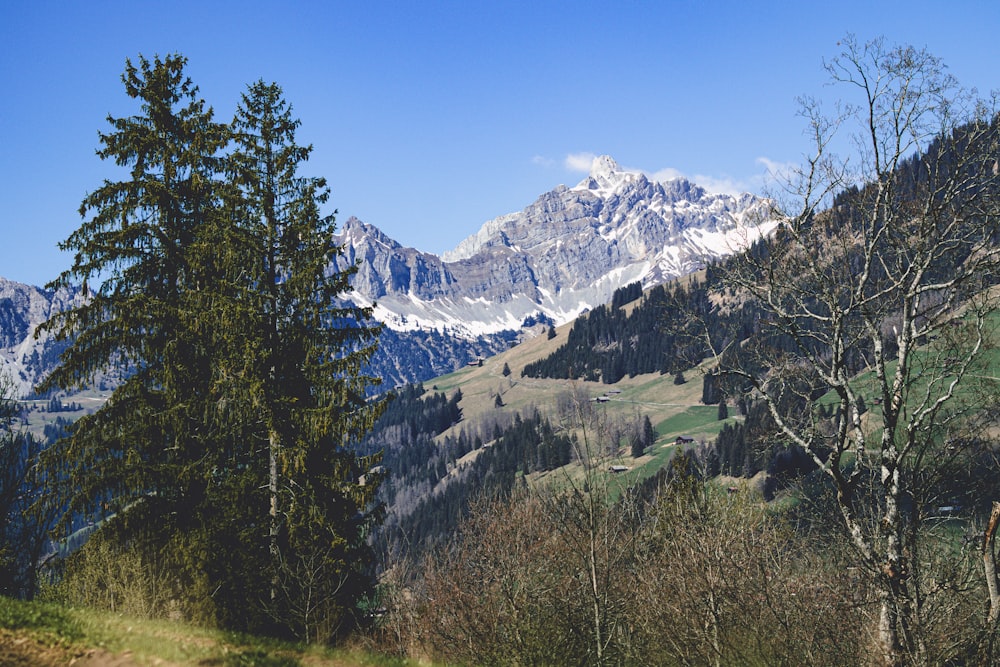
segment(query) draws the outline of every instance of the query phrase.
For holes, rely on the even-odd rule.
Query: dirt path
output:
[[[51,646],[34,638],[5,629],[0,629],[0,665],[6,667],[139,667],[137,663],[127,654],[115,655],[101,649],[79,649],[57,644]]]

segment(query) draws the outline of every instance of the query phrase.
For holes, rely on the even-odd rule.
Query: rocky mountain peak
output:
[[[603,155],[594,158],[592,162],[588,176],[581,181],[574,189],[581,190],[592,190],[613,191],[625,184],[642,177],[641,173],[623,170],[620,166],[611,156]]]
[[[391,250],[395,250],[402,247],[399,243],[385,234],[379,229],[373,225],[363,222],[355,216],[351,216],[342,225],[338,235],[342,242],[356,247],[361,245],[370,244],[382,245]]]
[[[0,378],[11,383],[16,394],[22,396],[30,392],[33,386],[38,383],[53,366],[63,345],[56,342],[51,334],[46,333],[36,338],[35,333],[38,326],[54,314],[72,306],[82,298],[78,289],[63,289],[52,291],[0,278]]]
[[[347,247],[344,260],[362,264],[353,284],[359,301],[377,302],[376,316],[396,331],[419,329],[441,331],[468,338],[520,328],[521,323],[541,315],[559,324],[573,319],[585,310],[609,302],[614,290],[637,280],[647,287],[695,271],[711,260],[735,252],[773,228],[773,223],[760,224],[767,203],[752,195],[733,196],[712,194],[682,178],[658,183],[637,172],[625,170],[609,155],[594,158],[588,177],[575,188],[556,187],[520,211],[490,220],[452,251],[439,257],[400,246],[370,225],[349,219],[339,237]]]

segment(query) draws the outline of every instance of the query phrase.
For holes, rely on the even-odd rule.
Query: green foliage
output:
[[[328,272],[338,247],[331,243],[335,219],[319,211],[329,198],[325,181],[297,174],[311,149],[294,143],[297,125],[276,84],[250,85],[231,125],[218,124],[184,72],[185,58],[172,56],[126,65],[125,91],[140,102],[139,115],[109,120],[113,130],[101,136],[100,156],[130,169],[126,180],[105,183],[82,204],[83,224],[62,245],[76,260],[50,287],[102,281],[79,306],[53,317],[44,327],[69,344],[60,366],[39,389],[81,387],[99,373],[126,366],[129,374],[102,409],[81,419],[44,454],[52,506],[64,510],[64,530],[82,518],[107,519],[93,542],[66,565],[65,595],[154,616],[166,613],[240,629],[261,629],[326,642],[357,623],[355,604],[371,591],[371,551],[365,539],[382,514],[375,501],[378,455],[360,456],[346,447],[350,437],[369,428],[382,406],[364,399],[374,380],[360,372],[373,353],[379,328],[370,325],[370,310],[339,305],[351,272]],[[116,560],[127,565],[116,572],[106,566]]]
[[[184,59],[173,55],[164,60],[129,62],[123,78],[128,95],[140,101],[143,115],[111,120],[112,133],[102,134],[100,156],[132,167],[129,181],[106,182],[83,201],[80,214],[95,213],[59,247],[74,253],[75,261],[50,287],[62,287],[96,278],[103,280],[100,288],[76,308],[54,315],[42,328],[71,343],[60,365],[38,390],[78,387],[90,381],[98,371],[127,363],[133,372],[102,410],[81,419],[73,428],[73,435],[50,448],[44,455],[57,506],[67,507],[66,517],[115,511],[147,501],[181,505],[201,492],[194,463],[206,454],[204,431],[197,428],[192,408],[207,392],[209,378],[202,371],[206,356],[203,340],[196,333],[188,298],[210,268],[194,263],[189,250],[197,230],[216,202],[212,180],[224,132],[197,96],[197,89],[183,73]]]
[[[327,640],[353,626],[352,607],[374,586],[363,565],[373,560],[365,539],[381,513],[373,504],[380,477],[370,471],[380,462],[377,453],[363,458],[344,448],[351,435],[369,430],[382,406],[365,400],[368,387],[377,381],[360,372],[373,353],[379,328],[369,325],[371,310],[336,304],[349,288],[350,271],[328,275],[327,269],[340,249],[329,242],[334,230],[333,216],[321,216],[318,207],[329,199],[325,180],[297,174],[312,149],[295,144],[297,125],[278,85],[256,82],[245,92],[233,123],[235,149],[228,161],[231,183],[237,187],[232,206],[237,213],[236,242],[231,274],[238,288],[231,294],[232,324],[219,345],[226,350],[223,380],[233,383],[227,395],[236,397],[231,414],[238,423],[256,417],[260,425],[253,437],[268,450],[269,525],[268,548],[277,568],[271,596],[272,615],[293,625],[293,632],[302,639]]]
[[[204,537],[169,525],[170,517],[148,517],[158,523],[157,529],[138,533],[121,522],[111,521],[61,564],[55,583],[42,590],[46,599],[68,605],[82,605],[93,609],[126,614],[139,618],[180,617],[209,626],[217,625],[217,609],[211,592],[217,584],[210,575],[213,569],[213,557]]]
[[[80,638],[83,634],[81,626],[73,614],[58,606],[49,604],[20,602],[4,596],[0,596],[0,628],[11,630],[26,630],[43,631],[48,634],[56,636],[63,639],[72,640]]]

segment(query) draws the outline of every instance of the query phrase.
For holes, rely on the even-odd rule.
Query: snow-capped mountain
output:
[[[42,334],[36,339],[34,330],[52,315],[70,307],[79,297],[77,290],[59,290],[54,292],[0,278],[0,376],[13,383],[14,395],[21,396],[28,394],[32,389],[54,365],[63,346],[55,342],[50,334]]]
[[[608,302],[616,289],[637,280],[647,287],[699,270],[709,260],[737,252],[775,227],[767,218],[768,202],[753,195],[712,194],[682,178],[658,182],[622,168],[608,155],[594,159],[589,176],[574,187],[559,186],[520,211],[489,220],[480,230],[440,257],[402,246],[372,226],[351,217],[343,226],[337,240],[346,247],[339,269],[357,262],[361,265],[353,283],[357,302],[376,305],[376,316],[395,331],[437,330],[468,339],[520,328],[527,317],[543,315],[560,325],[592,307]]]

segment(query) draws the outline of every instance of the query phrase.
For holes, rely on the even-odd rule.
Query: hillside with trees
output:
[[[525,366],[523,376],[613,382],[642,373],[674,374],[678,382],[699,362],[705,371],[701,397],[706,404],[734,405],[743,418],[723,426],[716,438],[673,458],[668,474],[651,477],[637,497],[612,492],[593,465],[582,481],[566,474],[570,494],[536,491],[480,507],[449,547],[426,565],[423,631],[443,657],[460,661],[488,654],[487,663],[552,661],[558,655],[579,663],[738,664],[857,664],[869,659],[886,665],[992,663],[1000,607],[994,550],[996,525],[996,353],[998,241],[998,134],[995,108],[966,95],[926,51],[847,40],[842,55],[827,65],[833,84],[860,93],[859,104],[830,120],[811,102],[803,109],[817,143],[809,163],[787,183],[786,199],[774,201],[787,223],[772,237],[707,271],[702,281],[653,293],[638,305],[597,308],[574,324],[563,345],[549,356]],[[864,159],[845,162],[831,152],[832,132],[856,126]],[[759,525],[745,513],[748,494],[778,501]],[[685,566],[675,577],[662,560],[649,575],[650,560],[664,552]],[[658,584],[667,586],[638,611],[630,603]],[[556,604],[575,619],[565,623],[544,613]],[[656,611],[665,599],[683,610],[678,617]],[[655,338],[671,359],[646,353]],[[687,521],[697,525],[695,541],[685,543]],[[575,577],[559,577],[566,562],[574,562]],[[754,486],[726,480],[762,477]],[[546,620],[529,626],[518,623],[526,616]],[[533,582],[508,589],[508,581]]]
[[[664,313],[696,313],[703,317],[709,316],[712,311],[707,300],[708,290],[695,278],[688,284],[659,285],[643,294],[640,283],[634,283],[615,291],[611,304],[596,307],[576,320],[569,333],[567,342],[552,355],[525,366],[522,374],[526,377],[542,377],[596,381],[613,384],[626,377],[649,373],[677,373],[690,368],[694,359],[700,361],[707,353],[707,349],[693,340],[692,334],[681,327],[666,328],[663,321]],[[627,311],[623,306],[637,301],[637,305]]]

